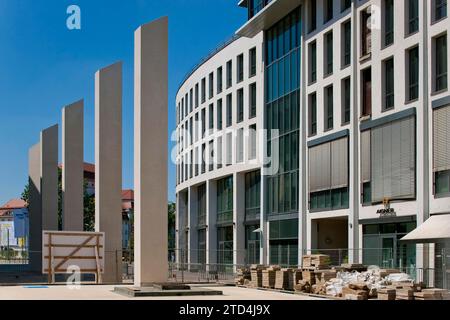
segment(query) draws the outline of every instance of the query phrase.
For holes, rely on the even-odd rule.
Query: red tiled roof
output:
[[[130,189],[126,190],[122,190],[122,200],[134,200],[134,191]]]
[[[93,164],[85,162],[84,165],[84,172],[92,173],[95,174],[95,164]],[[61,164],[59,164],[59,168],[62,168],[63,165]]]
[[[9,201],[1,207],[0,208],[0,216],[3,216],[15,209],[21,209],[26,207],[27,205],[27,204],[24,200],[20,199],[13,199]]]

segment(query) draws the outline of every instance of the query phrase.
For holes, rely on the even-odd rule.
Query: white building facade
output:
[[[333,263],[352,262],[399,268],[414,274],[435,268],[435,246],[406,244],[399,240],[434,214],[450,213],[450,99],[448,69],[450,21],[445,0],[374,0],[370,1],[352,0],[240,0],[239,5],[248,9],[248,21],[237,31],[234,39],[208,58],[186,77],[177,94],[177,247],[186,254],[177,257],[192,266],[211,265],[277,264],[295,266],[301,264],[301,254],[316,252],[330,254]],[[265,171],[266,155],[277,162],[277,171]]]

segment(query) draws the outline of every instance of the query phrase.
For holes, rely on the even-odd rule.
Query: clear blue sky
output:
[[[123,188],[133,188],[133,33],[138,26],[164,15],[169,15],[169,52],[169,134],[175,127],[175,95],[182,78],[201,58],[234,33],[246,18],[246,10],[237,6],[237,0],[22,0],[0,0],[0,118],[2,126],[0,137],[0,203],[19,197],[28,178],[28,149],[38,141],[41,130],[56,123],[61,124],[61,108],[81,98],[85,98],[85,161],[94,162],[94,75],[97,70],[119,60],[123,61],[124,68],[123,129]],[[82,17],[82,31],[69,31],[66,26],[66,8],[72,4],[80,5]],[[175,200],[175,167],[170,163],[169,178],[169,200]],[[172,143],[168,141],[170,153]]]

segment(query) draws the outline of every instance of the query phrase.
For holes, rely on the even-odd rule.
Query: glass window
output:
[[[385,101],[384,110],[388,110],[394,108],[395,99],[394,92],[394,60],[395,59],[391,58],[384,62],[384,83],[385,97]]]
[[[384,40],[384,45],[387,46],[393,44],[394,40],[394,7],[393,0],[386,0],[384,1],[385,11],[385,21]]]
[[[342,87],[343,93],[343,98],[342,123],[347,125],[350,121],[351,111],[351,82],[350,78],[347,78],[343,80],[342,84],[343,88]]]
[[[209,106],[209,129],[214,129],[214,106],[215,105],[211,104]]]
[[[237,57],[237,81],[238,83],[243,81],[244,77],[244,58],[243,54],[242,54]]]
[[[231,176],[217,181],[217,222],[222,223],[233,222],[233,177]]]
[[[256,137],[257,139],[256,123],[255,125],[251,125],[249,128],[249,159],[251,160],[256,159],[257,140]]]
[[[315,40],[314,42],[309,45],[309,57],[310,61],[309,65],[310,71],[310,83],[314,83],[317,79],[317,44]]]
[[[256,87],[256,83],[254,83],[249,86],[249,118],[253,118],[256,117],[257,107],[257,102]]]
[[[223,71],[222,67],[219,67],[217,70],[217,92],[218,94],[222,92],[223,88]]]
[[[435,175],[435,192],[436,196],[450,195],[450,170],[446,171],[436,172]]]
[[[215,74],[211,73],[209,75],[209,99],[211,99],[214,95],[214,75]]]
[[[436,70],[435,85],[435,91],[439,91],[443,90],[447,88],[447,48],[447,35],[445,34],[435,39],[435,66]]]
[[[232,85],[232,61],[230,61],[232,60],[228,61],[226,66],[227,68],[227,88],[230,88]]]
[[[441,20],[447,16],[447,0],[434,0],[435,2],[435,21]]]
[[[352,22],[348,21],[343,24],[343,31],[342,29],[343,35],[343,62],[343,66],[347,66],[350,65],[351,61],[351,23]]]
[[[408,0],[408,34],[416,33],[419,29],[419,0]]]
[[[251,77],[256,75],[257,61],[256,52],[256,48],[252,48],[249,52],[249,76]]]
[[[317,134],[317,97],[316,93],[312,93],[314,94],[310,94],[309,101],[309,117],[310,121],[309,130],[309,135],[312,136]]]
[[[317,25],[317,5],[316,0],[310,0],[309,3],[309,25],[308,32],[311,32],[315,30]]]
[[[333,35],[332,31],[325,35],[325,64],[324,68],[325,70],[324,75],[326,76],[332,73],[333,73]]]
[[[217,130],[222,130],[223,123],[222,122],[222,99],[219,99],[217,102]]]
[[[243,89],[239,89],[237,92],[237,122],[239,123],[243,121],[244,117],[244,98]]]
[[[333,99],[333,86],[330,86],[325,89],[325,130],[329,130],[333,129],[334,122],[333,113],[334,113],[333,106],[334,106]]]
[[[201,103],[204,103],[206,100],[206,80],[204,77],[201,81]]]
[[[419,96],[419,49],[420,48],[416,47],[414,48],[409,50],[408,53],[409,72],[408,85],[408,90],[409,100],[411,101],[417,99]]]
[[[371,198],[371,192],[372,194],[371,187],[371,183],[369,182],[367,182],[363,184],[363,205],[370,205],[372,201]]]
[[[353,1],[349,0],[341,0],[342,4],[341,6],[341,10],[342,12],[350,8],[351,6],[351,2]]]
[[[333,19],[333,0],[324,0],[324,23],[325,23]]]
[[[195,107],[197,108],[199,105],[199,87],[198,82],[195,86]]]
[[[229,127],[232,125],[232,94],[228,94],[230,95],[227,95],[226,111],[227,117],[226,122],[226,126]]]
[[[206,110],[204,107],[201,112],[201,127],[202,133],[201,137],[203,138],[205,137],[206,129]]]

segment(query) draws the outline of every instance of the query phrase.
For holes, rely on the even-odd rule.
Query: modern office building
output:
[[[448,69],[450,23],[446,0],[372,0],[241,0],[238,5],[248,10],[248,18],[232,39],[206,58],[186,77],[177,94],[177,245],[180,253],[177,258],[193,267],[212,264],[239,265],[257,263],[295,266],[301,263],[300,255],[310,252],[329,253],[335,262],[359,262],[387,267],[400,267],[410,271],[434,268],[435,252],[440,251],[433,245],[405,244],[399,240],[434,214],[450,213],[450,99]]]

